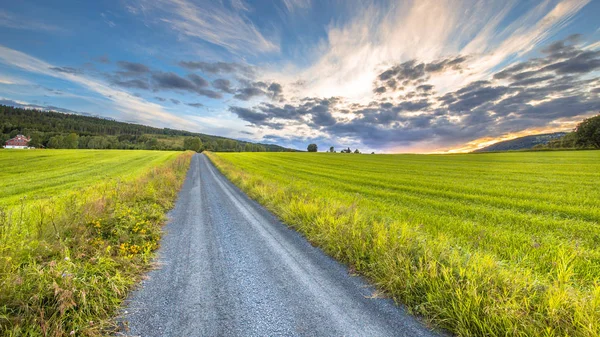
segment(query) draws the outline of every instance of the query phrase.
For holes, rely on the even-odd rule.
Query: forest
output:
[[[0,143],[4,144],[6,140],[13,138],[18,134],[22,134],[31,138],[29,145],[36,148],[95,149],[136,149],[159,150],[193,150],[197,151],[208,150],[218,152],[271,152],[294,151],[274,144],[260,144],[204,134],[166,128],[158,128],[137,124],[121,122],[104,118],[40,110],[19,108],[10,106],[0,105]]]

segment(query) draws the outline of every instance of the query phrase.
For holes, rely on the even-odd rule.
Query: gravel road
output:
[[[321,250],[312,246],[298,233],[288,228],[262,207],[250,199],[222,175],[205,155],[195,155],[193,159],[185,183],[165,228],[158,259],[160,267],[150,272],[140,288],[129,297],[123,319],[129,326],[128,336],[438,336],[389,300],[374,297],[375,289],[359,277],[349,275],[346,267],[325,255]]]

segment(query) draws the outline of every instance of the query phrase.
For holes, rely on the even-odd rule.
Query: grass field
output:
[[[414,314],[424,317],[435,325],[462,336],[600,336],[600,151],[595,151],[446,155],[369,155],[289,153],[211,153],[210,157],[231,180],[324,250],[375,282],[390,296],[407,305]]]
[[[146,151],[89,150],[2,150],[0,154],[0,335],[21,336],[106,335],[115,327],[111,319],[129,290],[139,279],[142,272],[148,269],[153,252],[157,247],[166,212],[171,208],[189,165],[191,153]]]

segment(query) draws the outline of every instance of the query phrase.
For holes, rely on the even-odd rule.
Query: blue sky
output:
[[[0,103],[103,116],[120,120],[303,148],[315,141],[323,149],[332,146],[382,152],[425,152],[469,150],[500,139],[541,132],[568,130],[582,119],[600,111],[600,1],[578,0],[519,1],[515,0],[326,1],[306,0],[257,1],[127,0],[120,1],[5,1],[0,7]]]

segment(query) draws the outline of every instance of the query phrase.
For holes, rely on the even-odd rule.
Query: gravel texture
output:
[[[284,225],[265,209],[250,199],[219,172],[205,155],[195,155],[185,182],[162,239],[158,257],[159,268],[150,272],[139,289],[130,296],[122,318],[129,328],[126,335],[134,336],[438,336],[390,300],[377,297],[375,289],[359,277],[349,275],[347,268],[308,243],[300,234]]]

